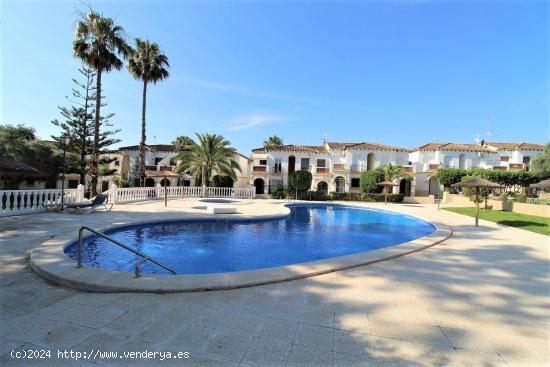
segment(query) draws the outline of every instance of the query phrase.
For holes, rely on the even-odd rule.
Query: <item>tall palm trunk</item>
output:
[[[97,196],[98,169],[99,155],[99,141],[100,119],[101,93],[101,83],[102,71],[99,67],[97,70],[96,87],[96,102],[95,111],[94,134],[94,138],[92,156],[91,166],[90,170],[91,180],[91,187],[92,197]]]
[[[90,78],[90,70],[87,71],[86,89],[86,93],[84,109],[84,115],[82,119],[81,129],[80,156],[80,184],[85,185],[86,165],[86,154],[87,142],[86,142],[88,123],[88,110],[89,106],[88,102],[89,100]]]
[[[143,89],[142,106],[142,117],[141,134],[141,138],[139,150],[139,165],[138,174],[140,178],[140,185],[145,187],[145,155],[146,133],[146,101],[147,83],[148,82],[144,81]]]

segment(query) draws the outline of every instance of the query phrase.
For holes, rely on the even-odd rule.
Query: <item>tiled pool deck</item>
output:
[[[352,269],[289,282],[224,291],[176,294],[104,294],[79,292],[50,284],[30,271],[28,258],[31,250],[47,240],[63,236],[75,236],[78,226],[85,224],[97,228],[147,219],[173,218],[185,212],[195,212],[196,200],[170,201],[168,210],[159,202],[116,206],[112,212],[83,215],[48,213],[0,219],[0,244],[2,365],[40,366],[91,365],[117,366],[123,365],[210,366],[468,366],[542,366],[550,364],[550,246],[548,237],[483,221],[478,229],[472,226],[472,218],[436,209],[427,205],[388,205],[389,209],[420,216],[453,227],[454,235],[442,244],[403,257]],[[155,351],[190,352],[190,358],[184,360],[110,359],[81,360],[57,359],[57,349],[79,351]],[[16,360],[9,355],[12,350],[51,349],[52,359]],[[242,213],[267,215],[278,211],[280,207],[266,200],[240,207]]]

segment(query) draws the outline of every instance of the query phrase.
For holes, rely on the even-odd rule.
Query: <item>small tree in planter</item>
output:
[[[292,172],[289,176],[289,187],[290,191],[295,193],[295,198],[296,200],[299,192],[304,192],[310,190],[312,181],[312,176],[311,172],[302,170]]]

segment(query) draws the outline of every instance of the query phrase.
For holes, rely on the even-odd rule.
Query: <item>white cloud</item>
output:
[[[242,117],[237,118],[232,121],[231,124],[226,130],[231,131],[241,130],[272,123],[282,121],[283,119],[279,117],[274,115],[254,114],[250,114],[250,115]]]

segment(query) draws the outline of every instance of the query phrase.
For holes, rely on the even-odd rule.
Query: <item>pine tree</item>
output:
[[[62,129],[62,135],[69,136],[70,140],[67,150],[78,154],[79,158],[79,165],[80,183],[85,185],[85,178],[88,171],[88,158],[93,150],[93,146],[95,110],[96,92],[95,82],[96,72],[92,69],[83,67],[78,70],[82,75],[84,80],[83,82],[73,79],[74,86],[72,90],[72,98],[66,97],[71,101],[73,105],[69,107],[63,107],[59,106],[58,108],[65,121],[61,122],[56,119],[51,122]],[[103,130],[114,125],[109,121],[116,114],[110,113],[99,118],[100,124],[100,131],[98,145],[98,149],[100,153],[110,146],[121,141],[112,136],[121,130]],[[52,136],[60,145],[59,136]],[[101,107],[107,106],[103,102]]]

